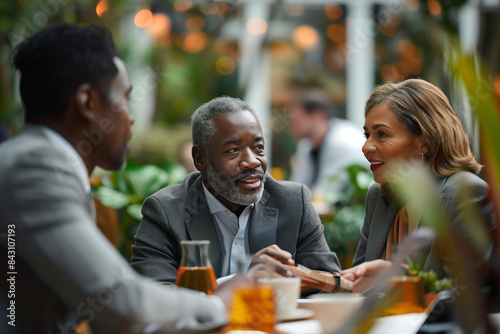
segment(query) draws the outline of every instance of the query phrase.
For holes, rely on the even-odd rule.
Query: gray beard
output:
[[[208,184],[212,187],[216,194],[235,204],[247,206],[258,202],[262,196],[264,189],[264,185],[266,176],[262,168],[259,167],[254,170],[236,175],[235,177],[228,179],[216,172],[209,161],[206,172]],[[244,178],[255,173],[255,172],[259,173],[263,176],[259,188],[255,189],[253,194],[242,194],[239,190],[236,184],[237,180]]]

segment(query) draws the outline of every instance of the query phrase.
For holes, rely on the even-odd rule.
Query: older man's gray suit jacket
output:
[[[483,233],[488,234],[494,227],[494,223],[492,206],[488,201],[488,184],[474,174],[467,172],[457,172],[451,176],[441,179],[438,184],[440,204],[447,219],[448,225],[462,242],[462,247],[474,245],[474,234]],[[394,197],[385,196],[381,191],[378,184],[374,184],[370,189],[366,198],[366,215],[361,231],[357,250],[353,262],[353,266],[368,261],[379,259],[386,246],[388,236],[400,207]],[[431,244],[423,270],[433,270],[441,277],[451,275],[449,261],[443,248],[449,247],[439,238]],[[473,264],[478,266],[486,264],[488,248],[484,251],[478,251],[479,253],[473,255],[473,251],[481,248],[472,247],[468,255],[474,257]],[[473,209],[476,214],[474,221],[464,222],[467,218],[465,211]],[[420,226],[426,222],[420,222]],[[472,229],[470,223],[474,225]]]
[[[209,255],[216,277],[221,277],[222,263],[221,248],[217,232],[204,195],[200,173],[196,172],[188,175],[182,184],[166,187],[146,199],[142,209],[143,216],[133,246],[132,266],[141,273],[162,282],[170,284],[175,283],[181,256],[180,240],[210,240]],[[269,245],[276,244],[282,249],[292,253],[294,261],[310,268],[332,272],[340,271],[340,267],[336,254],[330,251],[323,233],[323,226],[311,202],[310,191],[303,185],[297,183],[284,181],[277,182],[268,174],[262,198],[252,210],[246,230],[247,252],[252,254]]]

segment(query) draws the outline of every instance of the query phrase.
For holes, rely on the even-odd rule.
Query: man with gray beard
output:
[[[321,222],[311,203],[311,192],[302,184],[285,181],[277,181],[267,174],[267,162],[263,132],[257,116],[252,107],[240,99],[222,96],[202,105],[192,115],[191,123],[193,143],[192,154],[194,163],[199,172],[190,173],[181,184],[166,187],[147,198],[142,207],[143,216],[133,246],[132,266],[139,272],[166,284],[175,284],[182,253],[180,244],[181,240],[210,240],[209,256],[218,282],[238,271],[238,259],[245,254],[270,256],[277,261],[286,264],[298,263],[313,269],[331,272],[339,272],[340,266],[336,254],[330,251],[325,239]]]

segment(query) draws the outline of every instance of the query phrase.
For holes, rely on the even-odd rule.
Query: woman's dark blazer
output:
[[[460,246],[464,247],[474,245],[474,240],[482,232],[489,234],[494,227],[494,223],[492,206],[488,200],[488,185],[479,176],[469,172],[458,172],[448,177],[439,179],[439,198],[448,222],[460,241]],[[360,238],[353,262],[353,267],[364,262],[379,259],[386,246],[387,238],[396,216],[400,208],[395,198],[384,195],[381,191],[378,184],[374,184],[369,190],[366,199],[366,215],[360,231]],[[440,238],[436,238],[429,250],[423,270],[434,270],[439,277],[450,276],[449,261],[446,250],[447,245]],[[469,260],[478,265],[485,262],[491,247],[484,244],[472,246],[470,252],[466,252],[473,258]],[[472,212],[468,209],[474,209],[474,218],[466,217],[466,212]],[[425,225],[420,221],[419,226]]]

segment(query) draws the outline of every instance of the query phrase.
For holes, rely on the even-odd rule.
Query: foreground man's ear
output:
[[[95,117],[95,100],[98,96],[98,92],[88,84],[83,84],[79,86],[74,96],[75,100],[76,109],[79,115],[85,119],[90,120],[88,121],[93,121]]]
[[[197,145],[193,145],[191,153],[192,153],[192,156],[194,164],[198,171],[202,172],[206,171],[207,165],[208,162],[204,151]]]

